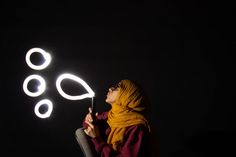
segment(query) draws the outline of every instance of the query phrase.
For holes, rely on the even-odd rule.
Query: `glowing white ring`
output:
[[[91,98],[94,97],[95,93],[93,91],[88,85],[85,81],[80,78],[76,76],[71,74],[66,73],[61,75],[57,78],[56,83],[56,87],[58,91],[61,95],[62,96],[67,99],[72,100],[79,100],[87,98]],[[64,92],[61,87],[61,82],[65,79],[70,79],[75,81],[81,84],[88,92],[88,93],[80,95],[74,96],[69,95]]]
[[[44,100],[39,101],[36,105],[34,109],[35,114],[40,118],[45,118],[50,117],[51,114],[53,109],[53,105],[51,101],[47,99],[42,99]],[[40,106],[45,104],[46,104],[47,104],[48,108],[47,112],[46,112],[43,114],[42,115],[39,111]]]
[[[45,68],[50,64],[51,60],[51,55],[42,49],[38,48],[33,48],[31,49],[27,52],[26,56],[25,60],[26,58],[26,63],[27,63],[29,67],[35,70],[41,70]],[[38,52],[42,54],[45,60],[45,61],[44,63],[40,65],[36,65],[32,64],[31,60],[30,62],[30,57],[32,53],[35,53],[33,52]]]
[[[42,79],[44,78],[38,75],[31,75],[29,76],[24,80],[23,85],[23,89],[25,93],[29,96],[34,97],[36,97],[40,95],[45,91],[46,87],[46,83],[44,79]],[[30,81],[32,80],[35,79],[39,81],[40,83],[40,85],[38,87],[38,91],[36,92],[30,92],[27,87],[29,82]]]

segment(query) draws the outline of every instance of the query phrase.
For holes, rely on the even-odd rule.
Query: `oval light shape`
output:
[[[51,60],[51,55],[42,49],[40,48],[33,48],[29,50],[26,55],[26,62],[29,67],[35,70],[41,70],[45,68],[50,64]],[[36,52],[37,52],[43,55],[43,56],[45,60],[45,62],[43,64],[39,65],[35,65],[31,62],[30,58],[31,54],[35,53]]]
[[[64,73],[66,74],[62,74],[57,78],[56,83],[56,87],[58,91],[61,95],[62,96],[67,99],[72,100],[79,100],[87,98],[91,98],[95,96],[95,93],[93,91],[86,82],[77,76],[76,76],[72,74]],[[89,93],[86,93],[81,95],[73,96],[67,94],[63,91],[61,87],[61,82],[65,79],[69,79],[77,82],[83,86],[87,91]]]
[[[46,83],[44,79],[44,78],[39,75],[31,75],[29,76],[24,80],[23,85],[23,89],[25,93],[29,96],[34,97],[36,97],[40,95],[45,91],[46,87]],[[40,84],[37,89],[39,90],[36,92],[32,92],[28,90],[28,85],[29,81],[33,80],[33,79],[37,80],[41,83]]]
[[[50,117],[51,114],[53,109],[53,105],[51,101],[48,99],[44,99],[40,101],[36,104],[36,105],[34,109],[35,114],[40,118],[46,118]],[[39,108],[43,105],[45,105],[45,103],[48,107],[47,113],[46,111],[44,114],[43,114],[39,112]]]

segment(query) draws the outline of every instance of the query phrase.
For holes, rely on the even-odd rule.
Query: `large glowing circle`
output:
[[[35,114],[40,118],[46,118],[50,117],[51,114],[53,109],[53,105],[51,101],[47,99],[42,99],[44,100],[39,101],[36,105],[34,109]],[[47,112],[43,113],[43,114],[39,112],[39,108],[43,105],[45,105],[45,103],[48,107],[48,108]]]
[[[27,53],[26,56],[25,60],[26,58],[26,63],[27,63],[29,67],[35,70],[41,70],[45,68],[50,64],[51,60],[51,55],[42,49],[40,48],[34,48],[30,49]],[[40,65],[36,65],[32,64],[31,60],[30,59],[31,54],[36,52],[41,53],[43,56],[45,60],[45,62],[44,63]]]
[[[23,89],[25,93],[29,96],[34,97],[36,97],[40,95],[45,91],[46,87],[46,83],[43,77],[42,77],[38,75],[31,75],[29,76],[24,80],[23,85]],[[37,80],[41,83],[40,84],[37,89],[39,90],[36,92],[32,92],[28,90],[28,85],[29,81],[33,80],[33,79]]]
[[[58,91],[61,95],[62,96],[67,99],[72,100],[79,100],[87,98],[91,98],[95,96],[95,94],[91,88],[90,88],[86,82],[77,76],[70,74],[66,73],[61,75],[57,78],[56,83],[56,87]],[[61,87],[61,82],[65,79],[70,79],[79,83],[86,89],[88,93],[82,94],[83,95],[72,96],[67,94],[63,91]]]

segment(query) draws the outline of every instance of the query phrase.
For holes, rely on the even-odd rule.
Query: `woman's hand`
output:
[[[88,125],[89,126],[85,129],[84,130],[85,133],[89,136],[93,138],[98,137],[100,135],[99,130],[97,126],[97,125],[92,124],[91,122],[85,121]]]
[[[94,120],[93,121],[92,110],[93,109],[89,108],[89,112],[86,116],[85,119],[85,123],[88,124],[88,127],[85,129],[84,130],[87,135],[93,138],[99,136],[99,130],[97,126],[93,124]],[[96,113],[96,117],[98,114],[99,113]]]
[[[93,121],[92,110],[93,109],[89,108],[89,112],[86,116],[85,118],[85,122],[89,122],[92,123]]]

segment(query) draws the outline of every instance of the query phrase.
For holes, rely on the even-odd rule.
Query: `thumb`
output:
[[[93,108],[89,107],[89,113],[92,113],[92,109]]]

